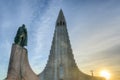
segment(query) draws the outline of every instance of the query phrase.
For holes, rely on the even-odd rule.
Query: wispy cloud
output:
[[[84,72],[89,73],[90,69],[98,70],[96,71],[96,73],[101,66],[101,68],[103,67],[107,67],[108,70],[111,67],[109,66],[113,67],[119,63],[119,57],[118,59],[119,49],[116,48],[119,48],[120,42],[120,38],[119,34],[120,36],[119,30],[120,30],[119,26],[115,26],[110,24],[111,25],[105,25],[104,23],[104,28],[99,29],[95,29],[93,30],[97,30],[92,33],[93,34],[89,34],[85,37],[87,38],[81,37],[76,37],[76,41],[75,39],[73,46],[73,49],[75,56],[76,61],[80,69],[82,69]],[[110,70],[114,70],[117,68],[114,68]],[[110,65],[115,65],[113,66]],[[89,71],[88,69],[89,66]],[[79,46],[78,44],[79,42]],[[97,75],[99,75],[98,73]],[[82,38],[84,39],[81,39]]]
[[[42,16],[38,15],[39,14],[34,15],[34,19],[32,24],[36,27],[33,31],[34,32],[33,35],[34,38],[31,37],[31,39],[33,39],[32,43],[29,44],[32,45],[32,50],[29,50],[32,52],[30,52],[32,56],[31,58],[30,56],[31,67],[32,65],[33,69],[36,73],[40,73],[43,69],[44,68],[47,61],[48,56],[49,52],[52,39],[52,37],[55,25],[53,24],[55,23],[58,11],[57,9],[59,9],[58,7],[54,5],[56,3],[57,4],[54,0],[52,1],[49,3],[48,2],[49,6],[44,5],[46,4],[42,5],[45,6],[44,9],[44,14],[42,11]],[[43,11],[40,9],[43,9],[43,8],[39,7],[41,8],[38,8],[38,12],[39,10]],[[49,47],[48,45],[49,43]]]

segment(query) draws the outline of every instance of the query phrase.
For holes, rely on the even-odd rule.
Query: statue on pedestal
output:
[[[26,29],[24,24],[20,27],[19,27],[16,35],[14,39],[14,43],[20,45],[22,47],[27,46],[27,29]]]

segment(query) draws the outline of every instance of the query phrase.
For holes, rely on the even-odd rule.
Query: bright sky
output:
[[[0,80],[5,78],[7,74],[8,66],[12,43],[13,43],[18,27],[22,25],[22,24],[26,24],[26,25],[28,32],[28,46],[27,46],[29,57],[29,61],[32,68],[36,74],[39,74],[44,68],[47,62],[48,57],[51,45],[51,42],[53,37],[53,33],[55,28],[55,24],[60,8],[62,8],[67,22],[67,26],[73,51],[74,57],[79,68],[79,69],[85,73],[90,74],[90,70],[94,70],[94,75],[99,75],[99,72],[104,69],[108,70],[111,74],[112,78],[111,80],[120,80],[120,26],[120,0],[0,0]]]

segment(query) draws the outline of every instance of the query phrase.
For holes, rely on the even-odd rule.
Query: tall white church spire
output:
[[[60,11],[56,22],[54,35],[51,48],[49,57],[48,61],[44,70],[40,75],[40,80],[102,80],[101,78],[99,79],[94,78],[81,72],[78,68],[75,62],[72,50],[70,43],[69,36],[68,34],[66,22],[62,9]]]

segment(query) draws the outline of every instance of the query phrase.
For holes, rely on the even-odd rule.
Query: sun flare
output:
[[[100,76],[106,78],[106,80],[109,80],[110,78],[110,73],[108,71],[104,70],[103,69],[100,73]]]

